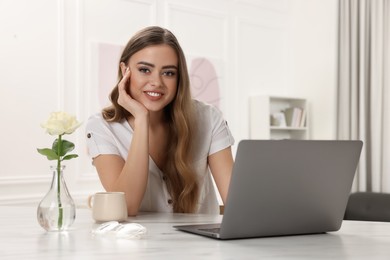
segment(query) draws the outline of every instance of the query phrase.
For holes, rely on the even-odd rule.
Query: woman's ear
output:
[[[128,68],[124,62],[121,62],[120,65],[121,70],[122,74],[122,78],[124,76],[127,68]]]

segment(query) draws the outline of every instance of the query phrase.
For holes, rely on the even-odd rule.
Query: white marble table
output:
[[[91,212],[87,209],[78,209],[76,220],[70,231],[62,233],[45,232],[36,221],[36,209],[31,207],[9,207],[1,206],[0,211],[0,259],[15,259],[19,260],[34,259],[171,259],[295,259],[390,259],[390,223],[344,221],[340,231],[324,234],[250,239],[221,241],[180,232],[171,227],[175,224],[200,223],[208,223],[220,220],[221,216],[174,214],[142,214],[134,218],[128,218],[129,222],[140,223],[148,229],[147,235],[141,239],[119,239],[107,236],[94,236],[90,231],[97,226],[91,218]]]

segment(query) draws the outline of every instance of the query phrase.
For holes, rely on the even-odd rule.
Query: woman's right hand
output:
[[[129,68],[127,67],[123,77],[121,81],[119,82],[118,87],[118,92],[119,94],[117,102],[120,105],[133,115],[135,119],[136,118],[143,115],[144,116],[148,115],[148,111],[143,104],[142,104],[134,99],[127,93],[126,89],[130,89],[130,82],[131,72]]]

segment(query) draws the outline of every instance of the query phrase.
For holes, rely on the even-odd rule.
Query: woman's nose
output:
[[[161,76],[159,73],[153,73],[151,76],[151,77],[150,81],[151,85],[158,87],[160,87],[162,85],[162,81]]]

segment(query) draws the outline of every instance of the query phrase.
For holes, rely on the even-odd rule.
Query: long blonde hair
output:
[[[132,55],[146,47],[154,45],[166,44],[174,49],[178,57],[178,83],[176,95],[174,99],[164,110],[169,122],[169,144],[167,160],[163,169],[162,169],[167,178],[167,186],[173,200],[173,212],[188,213],[195,212],[197,205],[199,193],[199,188],[195,171],[192,165],[192,144],[194,141],[194,135],[193,131],[196,126],[194,114],[193,103],[191,98],[189,77],[185,57],[183,52],[175,36],[169,30],[155,26],[151,26],[144,29],[135,34],[129,41],[125,47],[121,56],[119,64],[123,61],[126,65]],[[109,122],[119,122],[127,118],[132,115],[128,111],[118,104],[118,84],[123,77],[120,65],[118,67],[118,82],[110,94],[110,98],[112,105],[102,110],[103,118]]]

